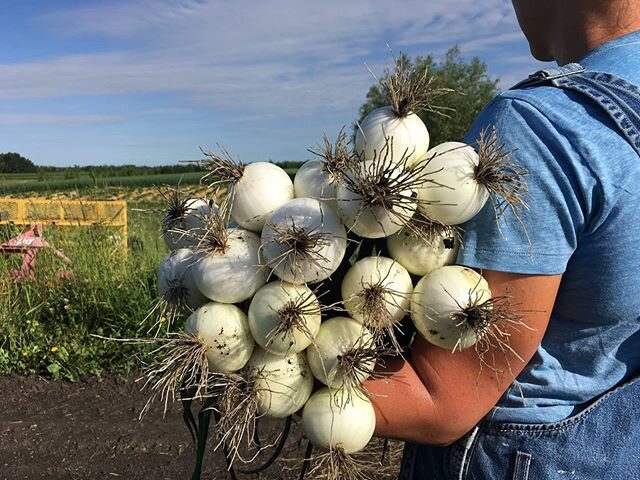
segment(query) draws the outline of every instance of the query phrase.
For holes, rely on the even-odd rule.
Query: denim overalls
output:
[[[543,424],[519,424],[499,423],[485,419],[462,439],[448,447],[436,447],[406,444],[399,480],[444,480],[463,479],[482,480],[587,479],[600,480],[611,479],[640,480],[640,372],[635,372],[633,379],[601,395],[577,414],[559,422]],[[608,73],[586,71],[578,63],[537,72],[513,88],[522,88],[538,85],[550,85],[583,93],[605,110],[634,149],[640,156],[640,88]]]

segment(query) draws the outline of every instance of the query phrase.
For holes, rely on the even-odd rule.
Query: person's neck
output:
[[[562,19],[556,24],[560,26],[551,47],[555,59],[559,65],[578,61],[595,48],[610,41],[632,32],[640,30],[640,8],[634,6],[632,11],[623,11],[619,9],[614,14],[610,12],[592,12],[591,15],[583,11],[581,15],[577,15],[575,10],[570,18]]]

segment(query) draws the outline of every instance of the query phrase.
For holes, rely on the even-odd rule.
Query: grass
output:
[[[78,380],[87,376],[99,376],[105,371],[125,373],[141,365],[135,355],[144,354],[142,348],[94,338],[92,334],[116,338],[128,338],[144,336],[147,331],[142,322],[156,296],[155,271],[166,250],[159,233],[162,214],[150,215],[135,209],[141,205],[131,205],[129,216],[130,251],[127,259],[123,258],[113,237],[114,232],[105,227],[44,227],[44,237],[74,262],[70,268],[63,263],[50,251],[44,250],[38,254],[35,279],[16,283],[11,281],[8,271],[20,266],[22,258],[17,255],[0,258],[0,284],[0,373],[47,374],[55,378]],[[21,231],[21,226],[1,225],[0,238],[7,240]],[[69,269],[72,273],[71,278],[64,278],[61,273]]]
[[[10,195],[22,193],[37,194],[45,194],[59,192],[65,192],[73,190],[100,190],[112,187],[144,187],[167,184],[174,185],[191,185],[198,184],[202,176],[202,172],[192,172],[177,174],[173,173],[165,174],[109,177],[93,177],[88,174],[73,178],[66,178],[58,172],[46,174],[43,178],[39,178],[37,174],[13,174],[0,176],[0,195]]]
[[[39,253],[35,280],[13,283],[5,277],[1,288],[4,294],[0,314],[0,329],[2,336],[0,351],[0,372],[33,373],[49,372],[53,376],[76,380],[87,374],[99,375],[104,369],[127,370],[134,366],[131,362],[132,348],[122,344],[108,344],[89,335],[96,334],[112,337],[131,337],[140,334],[140,325],[155,294],[155,269],[160,252],[157,235],[151,234],[151,229],[141,232],[142,222],[133,230],[143,247],[130,255],[128,259],[122,259],[108,228],[85,228],[45,229],[46,238],[73,260],[71,279],[61,278],[59,273],[68,268],[49,252]],[[6,267],[15,267],[15,259],[4,259]]]
[[[159,174],[107,176],[103,177],[92,175],[90,171],[74,172],[71,178],[67,171],[54,172],[0,174],[0,196],[6,196],[20,194],[26,194],[30,196],[39,196],[60,193],[76,192],[80,195],[90,197],[99,196],[110,189],[118,188],[131,189],[167,185],[198,186],[204,172],[167,173]],[[293,178],[298,168],[289,167],[284,169]]]
[[[23,375],[36,374],[77,381],[88,376],[99,376],[105,373],[127,373],[141,366],[151,348],[98,339],[92,335],[114,338],[139,338],[147,336],[147,325],[141,325],[156,299],[156,269],[168,251],[161,237],[160,230],[165,205],[159,187],[168,185],[179,186],[185,195],[202,197],[212,194],[207,187],[199,183],[203,173],[161,174],[98,178],[80,175],[75,178],[65,178],[64,172],[46,172],[44,180],[41,174],[22,174],[0,175],[0,196],[58,198],[97,200],[126,200],[128,204],[129,253],[127,258],[123,258],[117,248],[119,242],[112,237],[116,232],[106,227],[66,227],[44,226],[44,238],[73,261],[70,269],[49,251],[38,253],[35,279],[18,283],[12,282],[9,271],[20,267],[22,259],[19,255],[0,256],[0,374],[15,373]],[[0,225],[0,242],[5,241],[26,229],[22,226]],[[71,278],[61,278],[60,272],[68,269],[72,271]],[[297,169],[293,168],[287,171],[292,177]]]

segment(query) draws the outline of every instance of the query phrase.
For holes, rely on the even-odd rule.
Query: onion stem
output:
[[[496,349],[506,356],[509,374],[511,370],[508,358],[509,354],[515,356],[519,361],[524,362],[523,358],[510,346],[510,330],[519,331],[518,327],[531,328],[524,323],[520,314],[514,311],[514,306],[510,301],[510,295],[495,296],[485,301],[472,300],[470,305],[453,315],[453,320],[457,322],[456,326],[473,330],[477,338],[474,347],[483,368],[487,367],[498,374],[503,373],[497,366],[495,357]],[[491,355],[491,362],[486,358]],[[458,343],[454,349],[459,348]]]
[[[346,133],[343,126],[338,135],[333,146],[325,134],[323,137],[323,146],[318,146],[320,151],[317,152],[308,148],[309,152],[321,158],[324,168],[331,178],[331,183],[340,183],[350,170],[353,168],[357,161],[357,157],[349,151]]]
[[[448,225],[429,218],[420,211],[417,211],[406,227],[405,227],[412,236],[419,240],[424,242],[429,245],[437,246],[444,237],[446,248],[454,248],[456,244],[462,244],[463,232],[459,226],[453,225]]]
[[[405,117],[409,114],[424,110],[440,114],[454,109],[434,105],[433,102],[437,97],[455,91],[449,88],[436,87],[436,78],[429,74],[427,66],[420,69],[408,62],[406,56],[401,53],[398,58],[393,57],[395,68],[393,72],[385,68],[385,77],[382,81],[376,79],[394,110],[399,117]]]
[[[244,173],[245,165],[239,160],[234,160],[228,151],[222,146],[218,144],[221,154],[217,154],[210,151],[201,149],[201,151],[207,158],[197,162],[200,167],[209,172],[202,178],[202,182],[210,177],[213,177],[213,182],[209,184],[209,187],[222,184],[235,184],[241,179]]]
[[[221,204],[217,210],[212,210],[209,215],[203,218],[203,233],[201,237],[197,239],[197,243],[194,249],[197,252],[203,252],[207,255],[222,255],[226,253],[229,247],[229,240],[228,217],[227,218],[228,206],[228,196]]]
[[[308,293],[288,300],[276,313],[281,322],[273,328],[267,335],[268,340],[266,344],[267,350],[278,336],[287,337],[294,329],[300,331],[312,342],[315,336],[309,328],[305,317],[315,315],[320,315],[323,308],[318,301],[318,297],[315,292],[309,291]]]
[[[256,384],[254,377],[245,373],[233,373],[228,375],[220,374],[215,375],[211,384],[217,398],[217,402],[213,408],[221,415],[218,424],[218,431],[219,443],[217,447],[224,445],[229,450],[231,463],[237,460],[247,463],[254,459],[243,459],[241,452],[243,448],[250,449],[255,446],[255,422],[258,417],[258,398]]]
[[[356,455],[348,454],[340,446],[331,448],[328,452],[313,456],[310,461],[315,464],[306,474],[312,478],[321,478],[329,480],[367,480],[378,478],[379,464],[376,460],[367,458],[372,456],[366,452],[360,452]]]
[[[146,333],[150,333],[155,330],[154,336],[158,335],[163,326],[166,326],[167,331],[175,321],[178,318],[182,316],[187,312],[191,312],[194,310],[188,305],[189,291],[185,286],[182,279],[173,279],[168,282],[166,290],[159,299],[157,299],[144,319],[142,323],[148,322],[151,318],[155,318],[155,320]]]
[[[162,225],[162,231],[165,232],[170,231],[180,233],[184,233],[185,229],[184,218],[189,209],[188,205],[191,199],[187,197],[183,197],[180,191],[176,188],[168,187],[168,193],[161,192],[161,193],[168,205]]]
[[[528,187],[524,177],[528,174],[527,170],[510,160],[511,151],[505,152],[504,147],[499,141],[495,127],[489,133],[488,128],[481,131],[477,144],[479,162],[475,171],[476,181],[492,193],[498,196],[500,200],[493,203],[496,221],[508,208],[512,210],[518,220],[522,210],[529,209],[525,199],[528,195]]]
[[[161,359],[155,363],[145,368],[143,378],[145,380],[143,388],[150,387],[151,394],[140,414],[141,419],[154,401],[158,397],[164,404],[164,412],[166,412],[170,398],[174,402],[176,392],[182,389],[193,390],[193,399],[205,398],[208,394],[209,367],[206,353],[209,347],[195,336],[182,333],[178,333],[166,338],[132,340],[131,343],[160,343],[161,345],[151,352],[150,356],[160,355]]]
[[[345,177],[343,183],[346,189],[356,194],[360,203],[359,210],[355,217],[354,225],[358,223],[359,217],[367,210],[383,209],[396,225],[404,226],[408,224],[419,204],[427,202],[418,199],[415,193],[417,189],[429,184],[439,187],[450,188],[437,182],[430,177],[442,169],[434,170],[430,169],[428,160],[411,166],[407,163],[411,152],[405,151],[401,158],[397,161],[393,159],[393,138],[388,136],[381,151],[376,153],[371,161],[362,162],[352,171],[351,175]]]

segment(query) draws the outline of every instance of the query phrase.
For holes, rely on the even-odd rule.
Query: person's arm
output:
[[[562,275],[523,275],[484,270],[483,275],[487,279],[493,296],[509,295],[515,312],[520,315],[527,328],[520,326],[515,329],[507,325],[500,325],[501,330],[508,332],[510,346],[520,359],[513,352],[504,353],[496,347],[486,353],[484,359],[490,366],[494,366],[498,371],[482,364],[474,348],[455,352],[431,345],[418,335],[408,360],[392,359],[387,362],[385,378],[367,381],[364,386],[371,395],[376,412],[376,435],[424,444],[445,445],[452,443],[469,431],[489,412],[534,354],[546,330]]]

